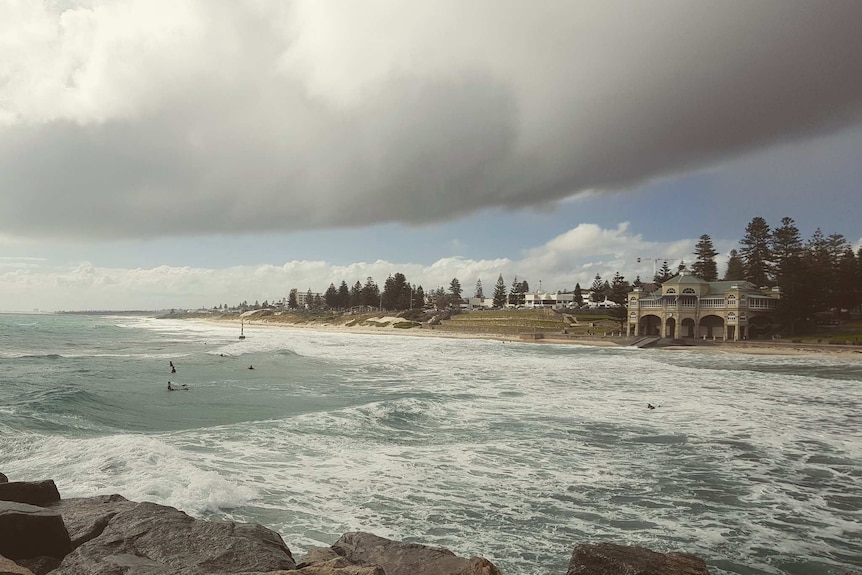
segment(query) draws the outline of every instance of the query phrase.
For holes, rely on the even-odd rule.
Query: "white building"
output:
[[[570,307],[574,304],[574,293],[568,293],[532,292],[524,294],[524,306],[528,309],[542,309],[546,308],[557,309],[562,309]]]

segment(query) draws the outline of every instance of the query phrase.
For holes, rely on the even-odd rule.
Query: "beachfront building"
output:
[[[636,287],[629,295],[627,331],[628,335],[657,336],[665,338],[686,338],[730,340],[734,341],[757,338],[771,322],[780,293],[776,287],[768,291],[760,289],[748,281],[727,281],[707,282],[684,271],[662,284],[660,289],[648,294]]]
[[[562,309],[570,307],[574,304],[574,293],[568,293],[532,292],[524,294],[524,307],[528,309],[541,309],[545,308],[556,309]]]

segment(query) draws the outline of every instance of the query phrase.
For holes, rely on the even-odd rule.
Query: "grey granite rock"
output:
[[[61,558],[72,549],[71,540],[60,515],[55,511],[28,504],[0,500],[0,555],[13,560],[47,556]]]
[[[35,482],[0,482],[0,501],[11,501],[39,506],[46,506],[59,501],[61,497],[53,480],[44,480]]]
[[[431,547],[419,544],[397,542],[368,533],[353,532],[344,534],[332,547],[335,552],[344,557],[351,563],[361,565],[380,565],[385,571],[386,575],[500,575],[499,570],[491,563],[485,559],[477,557],[466,559],[458,556],[446,549]]]
[[[295,569],[295,564],[290,551],[278,534],[260,525],[197,520],[174,508],[150,503],[139,503],[128,509],[119,511],[110,520],[98,536],[83,543],[63,560],[55,575],[200,575],[215,573],[263,572]]]
[[[710,575],[705,562],[696,556],[683,553],[659,553],[639,546],[627,546],[608,543],[586,544],[575,546],[566,575]]]

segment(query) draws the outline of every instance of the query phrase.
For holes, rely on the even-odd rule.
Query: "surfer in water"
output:
[[[648,403],[647,406],[648,409],[653,410],[655,409],[655,405],[654,407],[651,403]]]
[[[252,366],[254,365],[249,365],[248,369],[251,370],[256,369]]]
[[[170,381],[168,381],[167,384],[167,390],[170,391],[174,391],[174,389]]]
[[[176,370],[174,365],[171,360],[170,362],[169,360],[170,367],[171,369],[171,373],[176,373]]]

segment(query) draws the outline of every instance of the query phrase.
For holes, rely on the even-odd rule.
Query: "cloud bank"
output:
[[[243,301],[276,301],[287,297],[291,289],[323,293],[331,283],[338,287],[343,279],[350,286],[371,276],[381,287],[390,275],[401,272],[413,286],[422,285],[426,292],[441,287],[447,290],[452,278],[458,278],[466,296],[473,296],[477,280],[482,280],[485,295],[491,297],[498,276],[502,275],[508,289],[515,277],[528,281],[531,290],[572,291],[577,283],[587,290],[596,274],[610,280],[617,271],[632,282],[639,274],[643,281],[650,281],[662,261],[638,260],[643,254],[661,254],[673,268],[680,259],[692,264],[695,238],[669,242],[653,242],[631,232],[627,222],[612,229],[604,229],[594,224],[582,224],[540,246],[527,249],[517,257],[478,260],[461,257],[447,257],[428,264],[379,260],[339,265],[324,261],[290,261],[280,265],[234,266],[216,269],[184,266],[161,266],[145,269],[132,269],[100,267],[84,262],[58,268],[35,258],[7,258],[0,267],[0,301],[15,307],[5,311],[51,310],[115,310],[213,307],[223,304],[235,305]],[[731,242],[715,241],[716,249],[725,254],[732,247]],[[723,271],[725,256],[718,256],[719,269]]]
[[[387,0],[351,1],[105,0],[0,3],[0,228],[7,237],[87,240],[355,227],[393,221],[416,225],[455,218],[490,207],[516,209],[549,205],[587,190],[612,190],[710,165],[754,149],[856,124],[862,117],[862,2],[850,0],[695,3],[680,1],[582,3],[443,0],[408,6]]]

